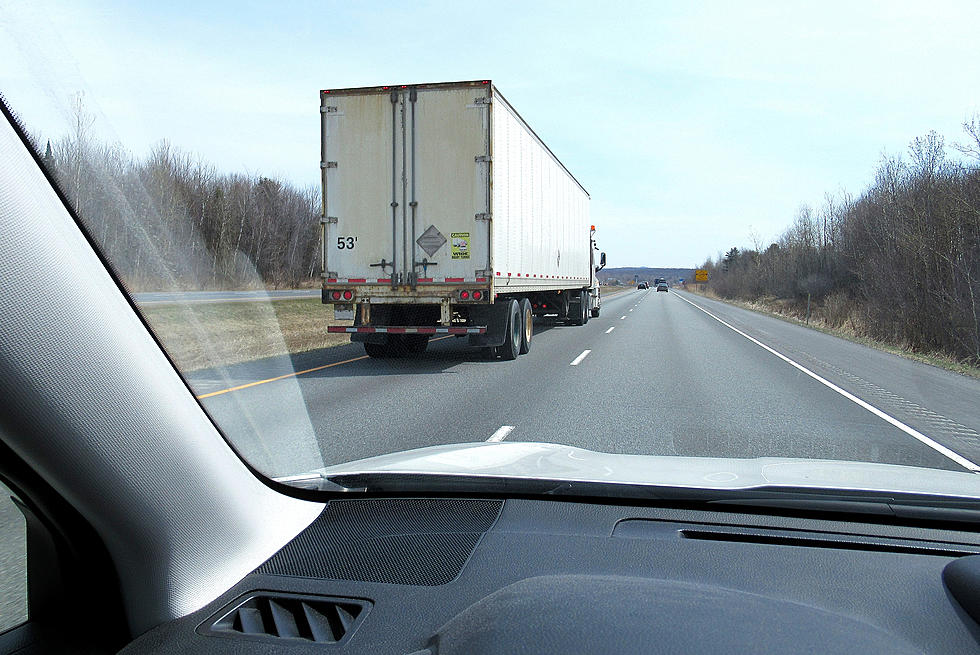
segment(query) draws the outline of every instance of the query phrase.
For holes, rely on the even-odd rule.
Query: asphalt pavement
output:
[[[27,574],[26,551],[26,522],[19,509],[15,506],[8,488],[0,482],[0,633],[27,620]]]
[[[270,476],[299,473],[321,466],[430,445],[496,440],[553,442],[613,453],[729,457],[793,457],[868,461],[960,470],[980,469],[980,381],[672,288],[669,293],[635,290],[605,299],[601,316],[579,327],[536,318],[531,352],[513,361],[487,361],[462,338],[433,339],[425,355],[400,359],[369,359],[359,343],[191,374],[189,381],[207,409],[242,454]]]

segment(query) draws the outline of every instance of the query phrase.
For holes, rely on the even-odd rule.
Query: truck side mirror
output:
[[[599,268],[600,270],[606,266],[606,253],[601,251],[600,255]]]

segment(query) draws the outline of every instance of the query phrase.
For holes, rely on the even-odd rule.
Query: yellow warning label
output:
[[[451,234],[451,259],[455,260],[466,259],[470,259],[470,232],[455,232]]]

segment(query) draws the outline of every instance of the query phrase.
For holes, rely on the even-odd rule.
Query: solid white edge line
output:
[[[486,441],[489,442],[501,442],[514,430],[514,426],[503,425],[494,432]]]
[[[980,466],[939,443],[874,406],[859,398],[756,339],[736,328],[717,316],[693,302],[679,295],[674,296],[681,299],[737,333],[834,391],[931,448],[972,472],[980,472]]]
[[[572,366],[576,366],[590,354],[592,350],[586,349],[577,357],[569,364]]]
[[[607,331],[606,329],[605,334],[608,334],[612,332],[615,328],[615,326],[612,326],[614,327],[610,327]]]

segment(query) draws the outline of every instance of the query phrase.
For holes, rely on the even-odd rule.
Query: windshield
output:
[[[575,481],[631,496],[645,485],[708,490],[775,488],[980,498],[980,163],[980,91],[966,81],[980,78],[976,4],[944,5],[627,4],[570,9],[566,4],[292,5],[83,2],[0,3],[0,91],[83,226],[199,401],[235,450],[262,475],[308,489],[369,489],[394,475],[413,475],[416,488],[486,488],[487,480],[549,481],[536,491],[574,490]]]

